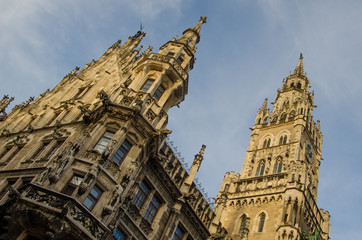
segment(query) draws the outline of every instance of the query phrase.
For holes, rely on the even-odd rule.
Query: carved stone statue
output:
[[[52,183],[56,183],[59,179],[59,178],[65,169],[73,162],[75,153],[75,149],[73,147],[72,149],[73,143],[69,142],[67,147],[64,148],[58,155],[58,160],[55,167],[49,174],[49,181]]]
[[[101,159],[100,158],[99,163],[103,165],[108,159],[111,153],[112,153],[116,146],[118,142],[116,140],[112,140],[106,147],[104,151],[102,152]]]
[[[86,175],[83,180],[79,186],[78,192],[79,194],[83,194],[88,188],[92,181],[96,179],[100,171],[100,167],[101,168],[99,164],[94,164],[90,167],[89,171]]]

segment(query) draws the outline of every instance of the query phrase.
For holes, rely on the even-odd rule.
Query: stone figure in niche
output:
[[[112,140],[110,144],[107,145],[105,149],[102,153],[101,156],[101,160],[100,158],[99,162],[102,166],[108,159],[115,148],[118,142],[116,140]]]
[[[73,147],[75,149],[75,153],[77,153],[78,152],[80,148],[90,136],[89,132],[84,132],[76,141]]]
[[[56,183],[59,179],[59,178],[65,169],[73,162],[75,153],[75,149],[73,148],[73,144],[70,142],[69,142],[67,147],[58,155],[58,158],[55,169],[53,169],[49,175],[49,181],[52,183]]]
[[[99,164],[93,164],[90,168],[88,173],[85,176],[82,182],[80,183],[78,191],[79,194],[83,194],[88,188],[91,183],[96,179],[99,173],[101,168]]]
[[[121,198],[121,195],[124,189],[123,188],[121,185],[116,185],[113,190],[112,195],[108,204],[103,209],[102,215],[105,216],[110,215],[114,210],[116,205],[120,202]]]

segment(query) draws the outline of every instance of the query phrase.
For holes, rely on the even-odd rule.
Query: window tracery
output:
[[[264,175],[265,165],[265,160],[261,160],[258,165],[255,176],[262,176]]]

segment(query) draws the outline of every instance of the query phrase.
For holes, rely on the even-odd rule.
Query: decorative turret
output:
[[[261,124],[268,123],[269,113],[269,109],[267,107],[268,102],[268,98],[265,98],[264,102],[262,106],[258,111],[256,118],[255,124]]]

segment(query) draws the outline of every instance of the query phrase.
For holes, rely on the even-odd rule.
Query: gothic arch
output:
[[[266,162],[264,159],[261,159],[258,163],[255,174],[255,176],[263,176],[265,172]]]
[[[266,211],[262,210],[255,216],[254,221],[254,232],[264,232],[267,224],[266,224],[268,219],[269,219]]]
[[[276,141],[277,139],[278,143],[280,142],[280,138],[285,136],[287,137],[287,141],[286,144],[289,140],[290,142],[290,138],[291,134],[290,131],[283,129],[285,130],[280,131],[276,136]]]
[[[235,233],[239,234],[241,239],[247,239],[248,237],[250,221],[250,219],[246,213],[243,213],[238,219],[236,226],[237,229],[236,229]]]
[[[80,234],[76,232],[70,232],[65,229],[72,229],[68,227],[64,229],[58,229],[59,223],[58,224],[59,219],[56,217],[47,214],[38,210],[34,209],[23,208],[22,206],[18,206],[21,210],[16,211],[16,210],[9,214],[5,213],[0,220],[4,224],[3,227],[6,225],[7,229],[7,236],[1,235],[7,239],[11,239],[19,237],[21,234],[25,234],[28,238],[35,239],[43,239],[66,240],[81,240]]]
[[[269,142],[269,147],[271,146],[274,138],[275,137],[271,134],[269,133],[265,135],[260,139],[259,146],[259,148],[267,147]]]
[[[273,174],[281,173],[283,166],[283,157],[279,155],[279,156],[276,157],[275,160],[273,167]]]

